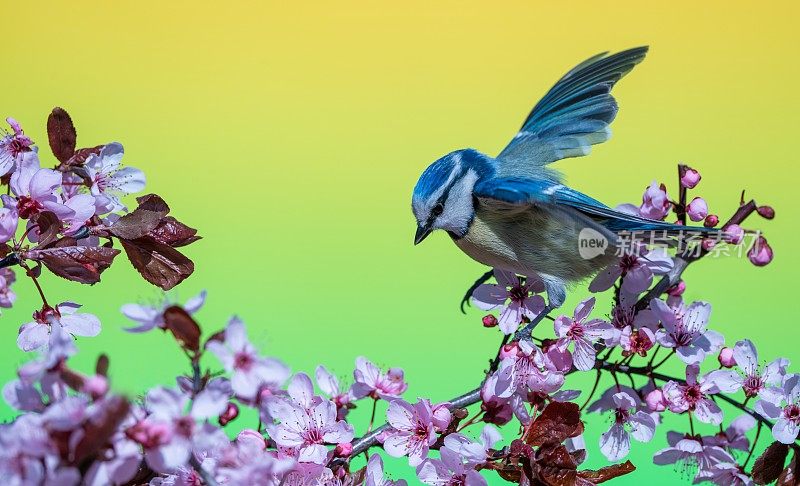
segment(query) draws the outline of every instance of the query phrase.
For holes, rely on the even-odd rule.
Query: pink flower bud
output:
[[[701,176],[699,172],[689,167],[684,167],[680,178],[680,182],[682,186],[688,189],[694,188],[701,180]]]
[[[730,368],[737,364],[733,356],[733,349],[729,347],[723,347],[720,351],[718,356],[718,360],[721,366],[726,368]]]
[[[261,433],[256,430],[252,429],[243,429],[237,436],[235,441],[239,444],[245,444],[243,443],[252,444],[254,447],[253,448],[262,450],[266,448],[267,444],[265,439]]]
[[[770,263],[773,258],[773,252],[766,239],[762,236],[758,236],[753,245],[748,252],[748,259],[756,266],[764,266]]]
[[[452,415],[448,407],[449,403],[441,403],[432,407],[432,421],[436,429],[441,432],[445,430],[449,425],[452,419]]]
[[[501,359],[505,359],[511,357],[516,357],[518,350],[518,346],[516,342],[510,342],[502,347],[500,351],[499,355]]]
[[[337,457],[349,457],[353,450],[353,445],[349,442],[346,442],[337,444],[334,450],[334,455]]]
[[[724,228],[724,239],[729,243],[733,244],[737,244],[741,243],[744,237],[745,232],[739,225],[735,224],[731,224]]]
[[[685,292],[686,286],[685,282],[682,280],[675,285],[667,289],[667,294],[674,297],[679,297]]]
[[[705,219],[708,213],[708,209],[707,204],[703,198],[699,197],[695,197],[687,206],[686,210],[687,214],[692,221],[698,222]]]
[[[99,375],[95,375],[87,378],[83,383],[81,391],[89,395],[95,400],[104,396],[107,392],[109,388],[108,381],[105,377]]]
[[[758,214],[764,218],[769,220],[773,219],[775,215],[775,211],[772,207],[767,205],[762,205],[764,206],[759,206],[757,209]]]
[[[702,249],[705,251],[709,251],[715,247],[716,245],[716,241],[711,239],[704,239],[701,244]]]
[[[225,410],[218,418],[219,424],[224,427],[233,420],[238,417],[239,413],[239,409],[237,405],[229,401]]]
[[[645,401],[649,410],[653,412],[660,412],[666,410],[667,403],[664,395],[661,389],[654,389],[645,396]]]
[[[705,219],[704,224],[705,227],[710,227],[708,228],[715,227],[719,222],[719,218],[718,216],[713,214],[709,214]]]
[[[663,184],[659,185],[654,181],[647,189],[643,195],[642,199],[642,203],[639,209],[640,215],[649,219],[662,220],[669,212],[671,205],[669,198],[666,191],[666,188]]]
[[[482,322],[484,327],[489,328],[494,327],[498,325],[498,321],[496,317],[494,315],[488,314],[482,318]]]

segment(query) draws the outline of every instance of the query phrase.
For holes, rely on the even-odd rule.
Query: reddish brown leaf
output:
[[[165,310],[164,315],[165,328],[170,331],[181,346],[185,349],[195,352],[199,350],[199,346],[201,331],[199,326],[189,314],[181,306],[171,306]]]
[[[43,263],[53,273],[66,279],[92,285],[100,281],[100,274],[112,264],[114,257],[121,252],[115,249],[106,247],[76,246],[73,238],[63,238],[49,248],[32,250],[25,253],[24,258]]]
[[[800,485],[800,464],[798,464],[798,456],[796,451],[788,466],[780,475],[776,483],[776,486],[796,486]]]
[[[161,221],[168,213],[170,209],[163,199],[153,193],[148,195],[137,198],[139,205],[134,211],[122,217],[109,228],[110,233],[119,238],[131,240],[144,237],[158,226]]]
[[[201,238],[196,235],[197,230],[186,225],[180,222],[172,216],[165,216],[154,229],[150,231],[149,235],[155,239],[170,246],[175,247],[185,246]]]
[[[51,244],[58,238],[58,234],[62,229],[62,225],[58,217],[53,213],[49,211],[44,211],[39,213],[35,216],[34,221],[38,226],[38,248],[44,248]]]
[[[131,240],[120,239],[128,257],[132,264],[147,281],[165,290],[169,290],[193,273],[194,265],[191,260],[170,246],[148,237],[144,237]]]
[[[82,166],[91,154],[99,154],[102,149],[105,145],[97,145],[99,146],[77,149],[75,152],[65,163],[65,165],[72,166]]]
[[[537,418],[533,423],[524,439],[529,444],[535,446],[540,446],[546,443],[550,443],[559,444],[568,438],[578,436],[583,430],[583,424],[580,418],[580,411],[577,404],[569,402],[551,402]]]
[[[589,481],[593,484],[598,484],[618,477],[632,472],[637,468],[629,461],[622,463],[604,467],[598,470],[583,470],[578,472],[578,476]]]
[[[130,405],[124,398],[117,396],[113,396],[106,400],[103,407],[93,420],[88,421],[84,427],[84,434],[74,447],[71,460],[73,464],[78,465],[91,458],[102,448],[106,446],[111,438],[127,415],[130,409]]]
[[[789,449],[788,445],[775,441],[763,453],[755,462],[752,471],[752,476],[755,483],[760,485],[769,484],[776,480],[784,469],[784,465]]]
[[[96,363],[95,372],[96,375],[107,377],[108,373],[109,363],[109,357],[105,354],[99,355]]]
[[[76,132],[69,114],[61,108],[57,107],[52,110],[48,118],[47,125],[48,138],[51,149],[56,158],[62,163],[67,161],[74,154],[76,146]]]

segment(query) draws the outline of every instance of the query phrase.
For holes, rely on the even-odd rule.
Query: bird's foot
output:
[[[460,309],[462,313],[466,314],[465,307],[470,305],[469,301],[474,291],[481,285],[488,281],[493,275],[493,269],[485,273],[475,281],[472,285],[466,292],[461,301],[460,305]]]

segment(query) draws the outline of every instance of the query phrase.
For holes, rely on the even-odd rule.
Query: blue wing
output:
[[[610,93],[614,85],[637,64],[643,60],[648,50],[647,46],[630,49],[610,56],[603,53],[586,60],[564,75],[535,106],[512,141],[497,157],[499,176],[532,176],[546,172],[542,167],[559,159],[588,155],[591,145],[602,143],[610,138],[609,125],[614,119],[618,110],[617,103]]]
[[[665,231],[669,233],[692,231],[710,233],[720,231],[712,228],[682,226],[649,219],[615,210],[584,194],[550,180],[514,177],[483,180],[474,187],[474,195],[485,202],[494,202],[495,209],[499,205],[501,209],[519,210],[529,207],[556,207],[572,209],[614,232],[653,231]]]

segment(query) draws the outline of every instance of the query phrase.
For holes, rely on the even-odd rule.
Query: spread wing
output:
[[[617,102],[610,93],[614,85],[637,64],[643,60],[648,50],[647,46],[630,49],[611,55],[604,53],[588,59],[565,74],[535,106],[512,141],[497,157],[498,176],[534,176],[543,172],[542,167],[559,159],[588,155],[591,145],[602,143],[610,138],[609,125],[614,119],[618,110]]]
[[[575,211],[579,216],[587,218],[614,232],[653,231],[665,231],[671,233],[684,231],[709,232],[716,232],[716,229],[700,227],[686,227],[640,217],[613,209],[582,193],[547,179],[533,179],[518,177],[507,177],[484,180],[475,185],[474,194],[487,210],[509,213],[528,210],[535,207],[556,207]]]

